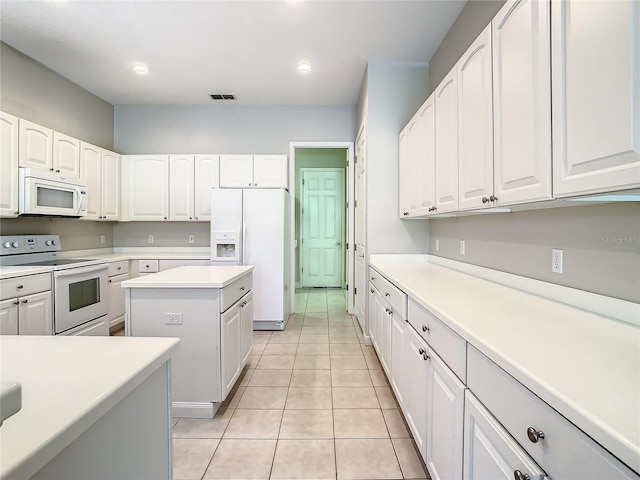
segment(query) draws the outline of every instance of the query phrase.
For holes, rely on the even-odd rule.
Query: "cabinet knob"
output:
[[[428,326],[424,325],[422,327],[422,331],[425,332],[429,332],[430,330],[430,328]]]
[[[55,170],[56,173],[60,173],[60,170],[58,169]]]
[[[116,268],[118,269],[116,270],[120,270],[123,268],[120,266]]]
[[[189,217],[190,220],[192,220],[192,217]]]
[[[195,220],[198,220],[198,217],[194,217]]]
[[[423,360],[427,361],[430,360],[431,357],[426,353],[424,353],[423,356]]]
[[[485,204],[489,202],[489,197],[488,199],[485,195],[485,197],[482,197],[482,203]]]
[[[110,279],[108,279],[108,283],[112,283],[112,280]]]
[[[390,294],[387,292],[385,292],[385,297],[390,297]]]
[[[404,216],[408,216],[410,214],[408,212],[404,212],[403,214]]]
[[[491,195],[489,198],[490,201],[494,202],[498,200],[498,197],[494,195]]]
[[[517,480],[530,480],[530,476],[528,474],[524,473],[523,473],[519,470],[515,470],[514,473],[514,479]]]
[[[54,171],[54,168],[51,168],[48,170],[53,171]]]
[[[249,183],[248,186],[252,186],[252,183]]]
[[[167,217],[165,215],[164,219],[167,220]]]
[[[423,348],[419,348],[419,355],[420,353],[422,355],[426,353],[426,350]]]
[[[19,304],[20,303],[19,300],[16,299],[16,301],[12,303],[15,305]]]
[[[28,299],[24,299],[23,298],[22,303],[27,303],[28,301]]]
[[[533,427],[529,427],[527,430],[527,435],[529,439],[532,443],[537,443],[540,439],[544,439],[545,437],[544,433],[542,430],[538,430]]]
[[[254,186],[258,186],[258,184],[256,183],[254,183]]]
[[[25,287],[21,284],[22,285],[18,285],[17,288],[19,290],[24,288]]]
[[[374,289],[370,289],[370,291],[373,295],[374,292]]]
[[[241,308],[244,308],[246,306],[246,302],[242,302],[240,305]]]
[[[240,288],[241,291],[244,291],[245,289],[244,285],[243,287],[242,285]]]
[[[388,308],[385,308],[385,310],[387,314],[391,314],[392,312],[393,311]]]

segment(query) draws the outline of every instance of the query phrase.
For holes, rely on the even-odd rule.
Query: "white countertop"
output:
[[[232,283],[252,271],[254,266],[183,266],[139,277],[122,282],[122,288],[222,288]]]
[[[33,475],[169,359],[179,340],[174,338],[47,336],[0,336],[0,378],[4,381],[18,381],[22,387],[22,409],[4,422],[0,429],[0,478],[29,478]]]
[[[371,265],[406,293],[506,371],[633,469],[640,472],[640,328],[636,326],[518,290],[429,262],[428,257],[416,258],[414,262],[386,257],[372,258]]]
[[[0,266],[0,280],[3,279],[37,274],[42,273],[51,273],[52,269],[50,266]]]

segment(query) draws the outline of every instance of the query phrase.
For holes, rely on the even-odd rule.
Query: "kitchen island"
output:
[[[42,479],[171,478],[171,458],[169,400],[169,361],[178,343],[177,339],[107,337],[10,336],[0,336],[0,378],[4,381],[15,381],[21,384],[21,409],[3,422],[0,428],[0,479]]]
[[[183,266],[125,281],[121,284],[125,291],[125,335],[137,337],[176,337],[181,339],[180,348],[172,362],[172,411],[174,417],[212,418],[235,384],[248,360],[252,348],[253,332],[252,297],[252,266]]]

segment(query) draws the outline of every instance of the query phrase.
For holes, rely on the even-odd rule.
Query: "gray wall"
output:
[[[112,150],[114,129],[113,106],[8,45],[0,42],[0,110],[9,113],[87,142]]]
[[[611,204],[573,207],[433,220],[430,221],[430,253],[436,255],[627,300],[640,302],[640,248],[638,244],[640,235],[640,206],[636,204]],[[468,2],[430,62],[430,91],[432,91],[505,2],[501,1],[485,1],[475,0]],[[564,249],[564,274],[551,273],[551,248]],[[459,255],[459,242],[465,239],[466,255]],[[440,239],[440,251],[435,251],[435,241]]]
[[[367,131],[366,164],[367,186],[367,253],[423,253],[428,251],[428,223],[424,221],[404,221],[399,218],[398,193],[398,136],[400,131],[427,97],[428,77],[428,67],[424,64],[369,63],[367,72],[366,91],[359,96],[366,99]]]
[[[209,247],[210,243],[210,226],[209,222],[120,222],[114,224],[113,229],[114,245],[118,247]],[[189,235],[194,235],[195,242],[192,244],[187,243]],[[149,245],[148,241],[148,235],[154,235],[154,243]]]
[[[34,218],[21,218],[19,219],[1,219],[0,224],[0,235],[47,234],[55,234],[60,235],[63,251],[80,250],[113,247],[113,222],[98,222],[73,219],[64,220],[60,219]],[[100,243],[100,235],[105,235],[105,244]]]
[[[231,153],[266,154],[288,154],[290,141],[353,141],[355,128],[355,107],[265,107],[223,106],[115,106],[115,147],[118,152],[124,154],[185,153]]]

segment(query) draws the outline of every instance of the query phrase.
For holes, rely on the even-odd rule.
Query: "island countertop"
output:
[[[247,274],[254,270],[254,266],[243,266],[234,265],[230,266],[182,266],[152,274],[142,276],[122,282],[122,288],[222,288],[232,283]]]
[[[18,336],[6,335],[0,337],[0,378],[4,381],[20,382],[22,389],[22,409],[5,421],[0,428],[0,478],[29,478],[43,467],[168,360],[178,344],[178,339],[172,338],[47,336]]]

